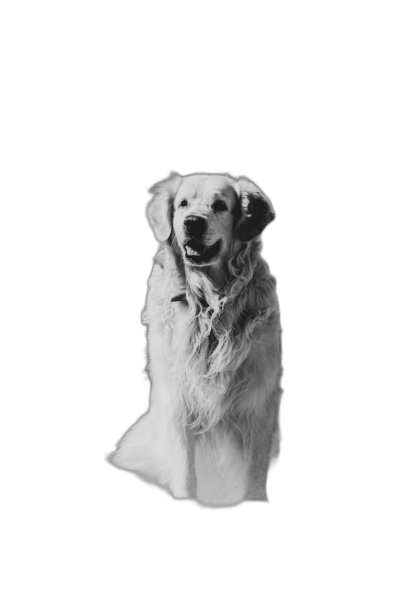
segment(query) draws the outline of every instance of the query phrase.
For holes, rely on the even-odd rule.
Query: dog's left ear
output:
[[[242,177],[237,182],[235,187],[239,198],[241,214],[236,226],[236,235],[239,240],[243,242],[248,242],[260,235],[263,230],[275,217],[275,212],[271,202],[258,186],[246,178]]]
[[[161,242],[166,241],[170,236],[172,229],[172,207],[173,201],[182,181],[181,176],[177,173],[171,172],[170,176],[166,179],[155,184],[149,191],[154,194],[153,198],[148,205],[147,210],[147,214],[150,224],[154,231],[155,237]]]

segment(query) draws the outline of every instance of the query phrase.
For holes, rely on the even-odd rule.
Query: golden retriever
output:
[[[270,200],[252,181],[243,177],[235,179],[228,175],[196,174],[184,176],[172,172],[170,177],[158,183],[150,191],[154,195],[148,206],[148,219],[160,244],[152,270],[143,321],[148,329],[148,369],[151,381],[150,409],[125,433],[110,461],[121,468],[136,472],[166,488],[177,498],[193,498],[208,505],[229,505],[245,500],[266,500],[266,480],[270,459],[278,454],[280,438],[278,420],[281,370],[280,320],[275,281],[260,254],[260,233],[276,217]]]

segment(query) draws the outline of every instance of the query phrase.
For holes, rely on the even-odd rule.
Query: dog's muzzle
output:
[[[187,262],[198,265],[206,264],[213,259],[214,259],[221,249],[222,243],[220,240],[210,246],[208,246],[201,241],[206,236],[208,224],[206,218],[194,215],[189,215],[184,222],[184,228],[187,240],[184,245],[185,254],[185,258]]]

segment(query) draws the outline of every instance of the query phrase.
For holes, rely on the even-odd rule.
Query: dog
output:
[[[266,483],[270,460],[278,455],[280,438],[279,421],[281,366],[281,327],[275,280],[261,256],[260,234],[276,216],[271,202],[259,187],[244,176],[236,179],[227,174],[193,174],[184,176],[173,173],[151,188],[152,198],[147,209],[148,220],[160,245],[149,280],[147,300],[142,319],[147,328],[148,356],[147,368],[151,382],[150,408],[124,435],[110,459],[114,465],[133,472],[168,489],[175,498],[193,498],[206,505],[222,506],[236,504],[244,500],[267,500]]]

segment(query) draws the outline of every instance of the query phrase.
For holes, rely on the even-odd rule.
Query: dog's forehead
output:
[[[207,201],[215,195],[216,196],[220,195],[228,198],[234,195],[234,191],[231,184],[225,176],[221,175],[195,175],[184,178],[177,194],[177,198],[197,199],[201,201]]]

